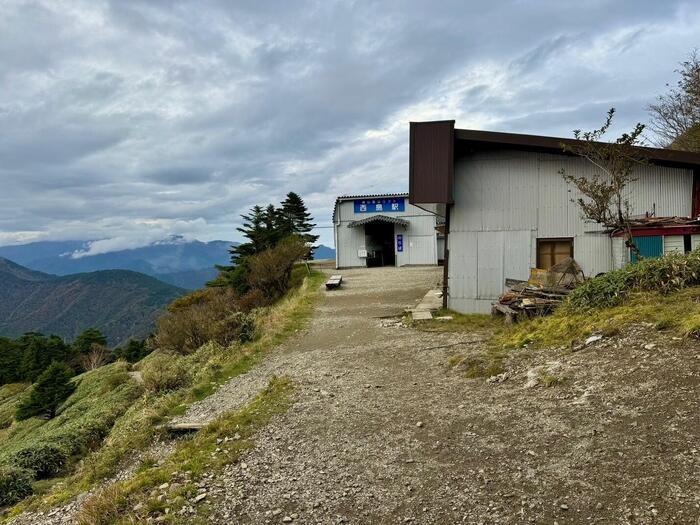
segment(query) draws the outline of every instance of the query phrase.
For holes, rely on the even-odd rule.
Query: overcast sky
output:
[[[568,136],[572,129],[598,126],[611,105],[619,110],[617,131],[647,119],[646,106],[674,80],[674,68],[700,41],[700,10],[696,1],[642,0],[532,1],[416,1],[336,2],[191,0],[34,1],[0,0],[0,245],[44,239],[111,239],[101,246],[116,248],[139,246],[174,233],[201,239],[237,239],[238,216],[255,203],[279,202],[288,190],[300,192],[320,225],[329,225],[334,198],[338,194],[406,191],[408,183],[408,121],[456,119],[457,127]],[[332,229],[318,230],[326,244],[332,244]]]

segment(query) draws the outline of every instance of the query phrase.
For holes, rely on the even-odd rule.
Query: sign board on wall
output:
[[[396,237],[396,251],[399,252],[403,252],[403,235],[401,234],[397,234]]]
[[[401,212],[405,211],[405,198],[401,197],[399,198],[375,198],[354,200],[354,213],[397,212]]]

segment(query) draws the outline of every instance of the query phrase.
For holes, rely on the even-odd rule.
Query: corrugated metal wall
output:
[[[575,200],[580,196],[574,187],[568,185],[559,172],[563,169],[567,173],[579,176],[591,176],[595,173],[592,165],[583,159],[558,155],[510,150],[475,153],[457,161],[455,167],[454,205],[451,212],[449,237],[450,261],[449,298],[451,307],[459,311],[487,311],[491,303],[504,288],[505,277],[526,278],[525,271],[536,264],[536,238],[570,237],[574,239],[574,256],[588,276],[608,271],[623,264],[626,254],[623,246],[601,233],[602,228],[598,224],[584,222]],[[634,215],[655,211],[657,216],[691,215],[693,171],[645,165],[637,170],[628,197]],[[501,232],[522,232],[508,239]]]
[[[691,235],[691,249],[694,250],[700,248],[700,234],[695,234]]]
[[[674,253],[685,253],[684,235],[669,235],[663,237],[663,254]]]
[[[409,224],[406,228],[395,225],[394,245],[396,249],[396,234],[403,234],[404,244],[403,252],[396,252],[396,266],[411,265],[426,265],[437,264],[437,249],[436,216],[408,203],[406,197],[405,212],[354,213],[353,200],[342,201],[338,204],[335,217],[335,227],[337,268],[366,266],[366,259],[358,257],[358,250],[365,248],[365,230],[363,226],[350,228],[348,224],[352,221],[362,219],[376,215],[385,215],[408,220]]]

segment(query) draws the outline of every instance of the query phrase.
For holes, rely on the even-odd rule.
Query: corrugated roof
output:
[[[379,222],[384,223],[397,224],[405,227],[409,225],[409,221],[399,218],[395,217],[391,217],[384,215],[375,215],[359,220],[352,221],[348,223],[348,227],[356,227]]]
[[[372,198],[399,197],[408,197],[408,192],[404,193],[391,193],[371,194],[349,195],[342,195],[337,197],[337,200],[360,199]]]

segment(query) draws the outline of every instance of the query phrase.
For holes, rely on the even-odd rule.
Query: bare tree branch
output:
[[[700,151],[700,142],[697,137],[700,133],[700,57],[695,49],[689,56],[687,60],[680,63],[680,67],[675,71],[681,76],[675,87],[667,86],[669,90],[666,94],[659,96],[654,104],[649,105],[648,110],[650,114],[650,127],[660,139],[655,142],[657,146],[694,151]]]
[[[602,142],[601,140],[611,126],[616,111],[612,107],[608,112],[604,123],[600,128],[585,132],[574,130],[575,143],[561,144],[564,150],[586,159],[598,170],[591,176],[577,176],[566,173],[563,168],[560,172],[566,182],[573,185],[584,197],[571,200],[577,203],[585,221],[598,223],[610,231],[623,232],[626,246],[635,252],[639,258],[639,251],[634,242],[631,226],[629,201],[624,197],[625,190],[633,180],[633,172],[636,166],[647,161],[638,146],[642,143],[640,138],[645,126],[639,122],[630,133],[624,133],[613,142]]]

